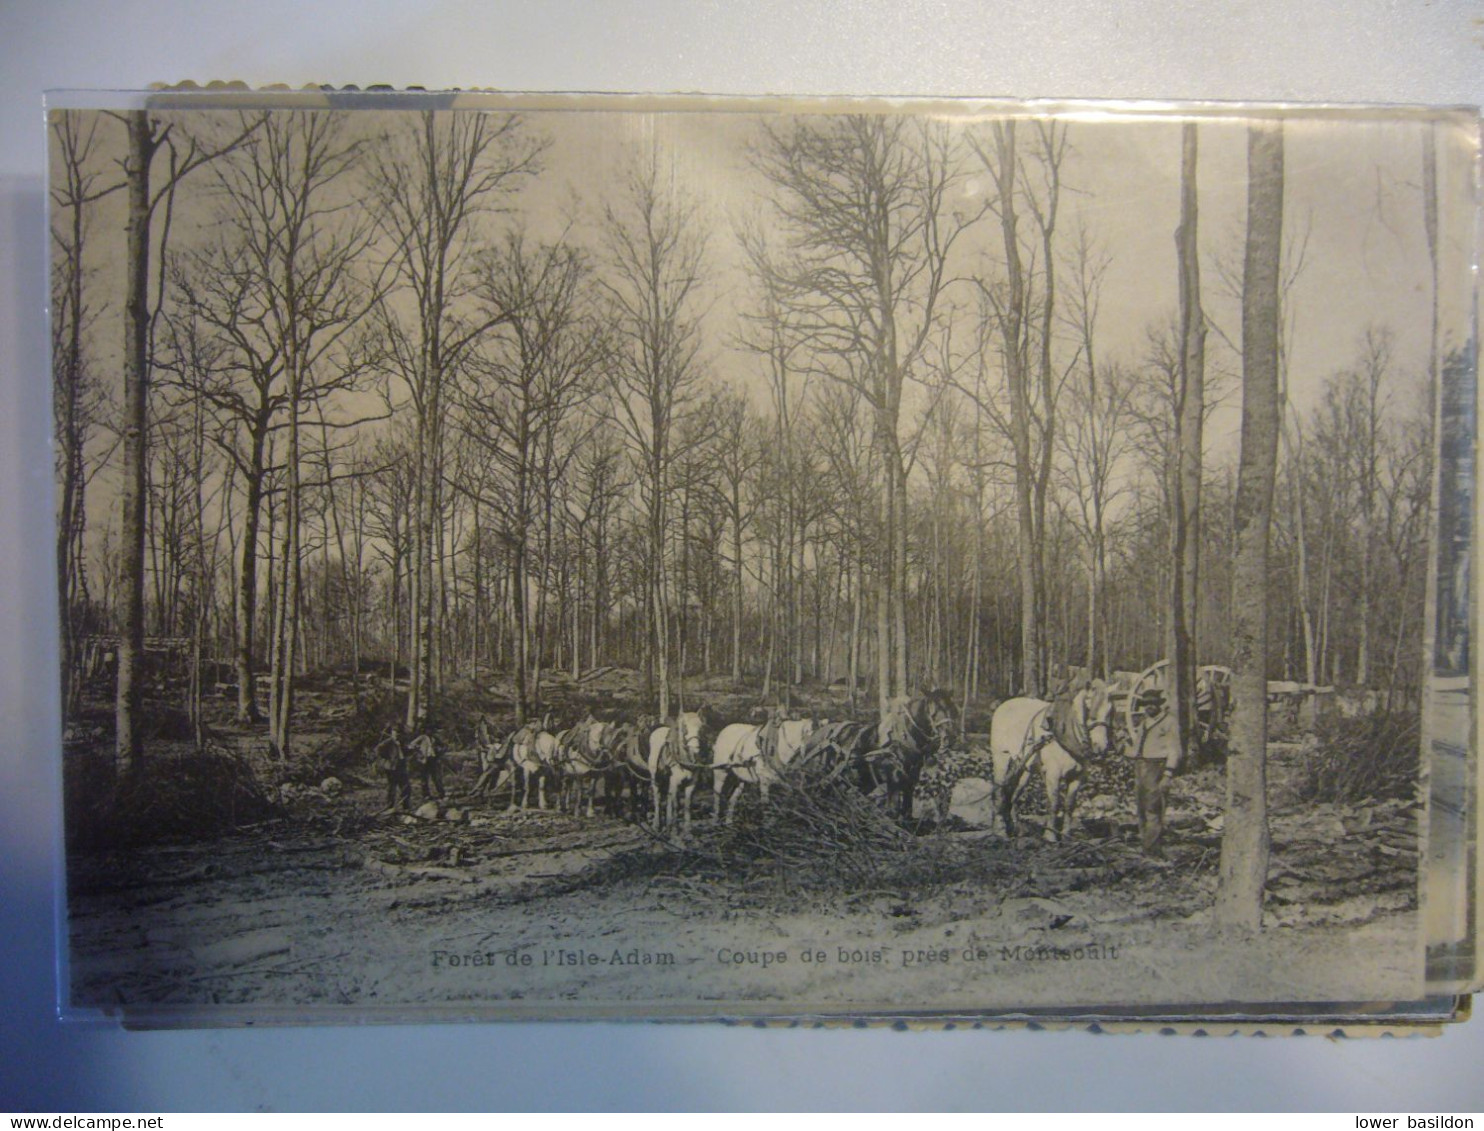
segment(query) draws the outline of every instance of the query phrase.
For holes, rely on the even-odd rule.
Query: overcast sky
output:
[[[1351,362],[1367,326],[1386,326],[1395,333],[1395,393],[1399,396],[1424,373],[1428,346],[1430,270],[1422,218],[1421,169],[1426,120],[1404,115],[1289,120],[1286,127],[1285,233],[1292,241],[1305,240],[1304,268],[1289,298],[1295,329],[1289,352],[1291,396],[1301,412],[1312,406],[1327,376]],[[760,389],[759,360],[729,344],[749,291],[734,233],[742,218],[767,215],[769,187],[748,161],[748,147],[761,141],[763,117],[754,112],[676,109],[657,112],[534,108],[528,112],[528,126],[550,139],[540,176],[523,188],[516,207],[537,235],[554,233],[574,214],[573,238],[597,248],[596,220],[628,156],[655,145],[673,161],[675,183],[695,198],[709,241],[707,360],[717,378]],[[1065,252],[1082,223],[1109,260],[1096,333],[1101,361],[1138,364],[1145,356],[1147,331],[1175,312],[1177,275],[1173,234],[1178,220],[1180,127],[1178,119],[1101,113],[1070,122],[1059,227]],[[1246,126],[1238,117],[1204,120],[1200,132],[1199,196],[1204,304],[1214,330],[1208,347],[1211,366],[1235,372],[1239,360],[1222,338],[1240,343],[1240,310],[1228,280],[1240,275],[1246,192]],[[1455,284],[1445,293],[1445,345],[1468,325],[1467,258],[1474,239],[1469,181],[1474,154],[1468,132],[1454,125],[1439,131],[1443,276]],[[106,299],[109,308],[93,327],[95,359],[106,374],[119,371],[123,194],[115,194],[98,209],[88,249],[95,276],[94,306]],[[204,202],[211,176],[198,173],[183,189],[171,243],[177,251],[216,237],[211,206]],[[999,277],[999,225],[990,217],[960,243],[959,270]],[[1235,457],[1238,403],[1233,396],[1212,424],[1209,457],[1213,461]],[[994,186],[968,152],[955,204],[973,210]],[[97,162],[113,171],[122,145],[122,126],[108,120]],[[356,111],[356,128],[374,136],[393,124],[397,112]],[[956,129],[987,129],[985,115],[936,106]],[[202,114],[179,113],[183,124],[199,127]],[[365,198],[365,184],[346,180],[346,189]]]

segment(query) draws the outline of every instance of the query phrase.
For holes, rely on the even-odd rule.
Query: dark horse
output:
[[[934,690],[912,698],[893,699],[880,719],[870,722],[843,722],[821,728],[810,736],[796,761],[802,770],[834,776],[845,771],[853,772],[862,791],[868,795],[882,792],[888,809],[909,821],[913,815],[914,794],[923,768],[952,747],[958,736],[958,712],[948,691]]]

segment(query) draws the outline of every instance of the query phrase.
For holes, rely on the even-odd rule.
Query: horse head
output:
[[[942,688],[924,692],[914,705],[918,728],[931,737],[931,744],[926,753],[931,757],[952,749],[960,739],[959,714],[950,692]]]
[[[1086,734],[1088,750],[1097,755],[1105,755],[1113,745],[1113,700],[1111,686],[1101,679],[1090,681],[1072,695],[1072,706],[1082,731]]]
[[[704,737],[708,729],[702,713],[696,712],[680,713],[676,716],[673,733],[692,761],[701,762],[704,751]]]
[[[694,712],[678,714],[676,718],[676,725],[688,754],[696,761],[705,761],[716,738],[725,725],[725,719],[707,704]]]
[[[727,721],[722,714],[709,705],[704,705],[696,713],[696,717],[700,720],[703,745],[709,746],[725,726]]]

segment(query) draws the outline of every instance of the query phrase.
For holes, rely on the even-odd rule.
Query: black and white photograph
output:
[[[62,94],[48,108],[48,212],[65,873],[62,1007],[152,1025],[260,1017],[780,1017],[1379,1013],[1475,987],[1477,760],[1470,743],[1478,121],[1474,112],[903,101],[172,91],[133,100]]]

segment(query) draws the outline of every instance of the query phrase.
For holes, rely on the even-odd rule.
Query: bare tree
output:
[[[610,562],[611,548],[619,505],[633,484],[625,475],[622,439],[608,418],[584,432],[584,442],[574,447],[574,481],[570,505],[577,513],[581,555],[589,571],[586,588],[590,613],[588,629],[589,667],[596,667],[602,663],[611,611],[614,572]],[[606,407],[602,401],[594,407],[599,410]]]
[[[370,162],[371,190],[397,281],[410,302],[384,303],[381,320],[391,365],[408,387],[415,422],[413,459],[416,472],[413,506],[410,609],[411,669],[406,719],[411,728],[424,723],[436,688],[435,618],[439,603],[436,572],[443,535],[438,519],[441,514],[447,383],[462,368],[483,334],[505,315],[501,310],[470,315],[466,301],[474,284],[473,261],[476,216],[498,210],[509,196],[538,171],[544,142],[530,133],[519,115],[439,113],[427,110],[406,127],[385,139]]]
[[[275,557],[275,603],[271,637],[270,741],[280,757],[288,758],[303,565],[302,520],[306,414],[317,413],[322,434],[330,425],[323,406],[332,393],[354,387],[366,364],[353,333],[380,296],[381,281],[360,269],[373,234],[370,224],[345,212],[342,193],[362,149],[343,114],[273,112],[242,120],[253,139],[215,169],[222,239],[220,260],[208,252],[194,258],[191,273],[199,282],[182,281],[187,312],[212,326],[234,356],[234,371],[246,374],[246,390],[232,380],[198,382],[201,393],[222,407],[230,436],[245,424],[247,453],[237,452],[248,494],[237,600],[239,715],[251,718],[257,710],[252,686],[258,509],[266,469],[265,442],[278,427],[284,435],[280,546]]]
[[[1356,684],[1364,688],[1371,682],[1371,632],[1373,593],[1373,535],[1381,455],[1382,413],[1386,406],[1382,390],[1391,366],[1392,343],[1390,333],[1372,326],[1366,331],[1354,387],[1353,403],[1359,417],[1355,431],[1356,446],[1353,455],[1356,462],[1356,479],[1359,489],[1358,534],[1360,571]]]
[[[208,422],[211,403],[199,390],[211,386],[210,374],[220,368],[223,349],[202,323],[165,314],[162,341],[156,349],[160,378],[152,411],[150,490],[151,555],[155,580],[155,616],[163,635],[177,637],[190,630],[190,671],[186,705],[198,751],[204,748],[206,734],[202,701],[203,666],[209,621],[214,609],[219,542],[228,511],[218,503],[232,488],[235,468],[208,449]],[[218,509],[218,528],[209,535],[206,518],[208,506]]]
[[[127,147],[122,169],[126,197],[124,399],[122,414],[122,478],[119,497],[122,573],[120,583],[123,608],[116,696],[116,746],[118,771],[127,776],[142,764],[143,750],[139,726],[143,704],[142,666],[145,623],[145,546],[148,504],[146,483],[149,394],[152,358],[152,325],[160,300],[150,298],[151,261],[162,254],[153,248],[152,221],[162,204],[165,218],[159,237],[161,248],[166,244],[175,187],[194,170],[241,144],[251,127],[217,147],[204,146],[189,138],[177,146],[171,126],[143,109],[114,115],[127,129]],[[152,166],[162,149],[167,155],[167,172],[161,183],[152,183]]]
[[[717,421],[718,444],[715,457],[722,507],[730,537],[731,594],[732,602],[731,645],[731,678],[735,683],[742,679],[742,639],[744,608],[744,546],[756,512],[755,498],[750,485],[762,459],[764,426],[750,410],[744,395],[725,392],[719,395]]]
[[[656,148],[633,157],[619,192],[604,206],[603,225],[607,272],[602,281],[616,346],[608,374],[617,415],[638,468],[645,529],[647,575],[644,595],[650,652],[645,664],[646,695],[657,694],[661,716],[670,714],[671,616],[666,559],[666,528],[672,468],[677,457],[676,430],[701,381],[700,291],[705,263],[705,241],[695,203],[672,186],[664,155]]]
[[[261,515],[267,478],[275,471],[268,457],[274,435],[286,436],[280,515],[285,519],[281,551],[273,556],[277,594],[272,628],[271,737],[276,749],[286,752],[301,553],[298,543],[303,420],[308,411],[318,412],[322,434],[329,428],[323,405],[334,392],[353,387],[362,368],[346,345],[380,291],[379,281],[357,269],[369,244],[369,224],[347,220],[339,195],[362,148],[342,114],[263,114],[241,121],[253,130],[253,142],[216,167],[217,238],[187,258],[173,274],[177,316],[207,326],[223,354],[223,365],[180,367],[176,378],[214,406],[213,438],[235,464],[245,494],[235,602],[238,717],[244,722],[259,718],[255,682]]]
[[[53,161],[57,167],[50,192],[52,215],[50,233],[55,254],[52,276],[52,337],[53,401],[57,480],[59,485],[56,546],[62,637],[62,700],[65,713],[75,710],[79,685],[80,645],[88,610],[88,591],[84,550],[86,522],[87,448],[102,405],[103,392],[91,375],[85,351],[85,333],[96,313],[87,302],[85,249],[91,205],[123,187],[120,181],[107,182],[93,164],[99,145],[98,120],[63,111],[53,114],[50,121]]]
[[[906,690],[908,679],[906,587],[908,559],[907,474],[900,432],[903,396],[909,377],[926,378],[926,354],[940,325],[952,246],[981,213],[952,211],[948,200],[962,173],[952,134],[937,124],[884,115],[821,120],[802,118],[767,128],[753,162],[773,186],[772,206],[785,238],[782,260],[775,261],[756,245],[750,259],[768,280],[819,372],[850,387],[871,406],[879,482],[877,507],[882,534],[877,557],[877,681],[880,706]]]
[[[1071,500],[1067,511],[1085,546],[1088,562],[1086,661],[1089,670],[1108,674],[1109,660],[1105,602],[1109,515],[1127,486],[1120,472],[1132,445],[1131,431],[1135,380],[1123,366],[1098,363],[1096,327],[1103,280],[1109,260],[1096,250],[1085,228],[1080,229],[1073,254],[1068,320],[1080,341],[1080,362],[1067,386],[1062,428],[1055,441],[1063,457],[1058,466],[1058,478]]]
[[[542,562],[550,555],[556,481],[576,446],[564,444],[575,413],[596,391],[596,372],[607,351],[599,323],[582,297],[590,276],[582,255],[563,243],[531,245],[524,234],[515,230],[480,263],[476,292],[492,321],[491,329],[469,361],[470,376],[458,394],[466,432],[503,469],[509,489],[504,498],[508,521],[504,535],[510,554],[516,618],[516,693],[518,718],[523,722],[531,705],[532,682],[543,650],[543,623],[537,618],[533,665],[530,595],[532,536],[541,530]]]
[[[1171,482],[1171,578],[1168,658],[1170,703],[1180,746],[1188,752],[1194,729],[1197,619],[1201,531],[1202,440],[1205,409],[1205,350],[1206,324],[1201,297],[1197,179],[1198,153],[1198,126],[1188,121],[1182,131],[1180,223],[1175,236],[1179,282],[1179,364],[1176,388],[1178,469]]]
[[[412,458],[415,443],[409,421],[399,418],[370,445],[367,460],[369,465],[364,494],[366,530],[374,553],[386,571],[382,632],[387,644],[394,685],[397,671],[407,656],[405,630],[411,622],[406,612],[410,588],[413,512],[416,489],[416,466]]]
[[[812,411],[811,430],[824,461],[821,485],[831,537],[842,549],[839,559],[840,570],[850,576],[841,582],[849,589],[850,603],[847,655],[847,676],[851,709],[855,708],[865,654],[864,622],[868,571],[881,560],[877,548],[880,538],[873,498],[877,490],[870,461],[872,425],[864,401],[846,385],[836,383],[822,386]]]
[[[1014,460],[1018,534],[1017,553],[1021,608],[1022,693],[1036,696],[1044,691],[1049,663],[1045,556],[1047,507],[1057,426],[1057,405],[1064,375],[1054,364],[1053,331],[1057,299],[1055,241],[1061,190],[1061,166],[1067,151],[1066,126],[1052,122],[1037,122],[1031,163],[1021,153],[1014,119],[994,124],[989,142],[970,139],[983,165],[996,182],[991,206],[999,218],[1004,259],[1004,280],[995,287],[981,280],[981,323],[997,331],[1010,408],[1008,418],[994,401],[985,405],[1009,435]],[[1019,222],[1027,213],[1035,227],[1035,239],[1025,240]],[[1038,281],[1035,267],[1042,264]]]
[[[147,511],[146,483],[149,371],[149,321],[150,228],[155,200],[151,193],[151,169],[156,152],[163,143],[163,134],[144,111],[134,111],[127,114],[128,146],[125,173],[128,203],[126,245],[124,423],[122,445],[124,472],[119,498],[123,547],[123,622],[118,659],[116,718],[117,769],[126,775],[139,769],[143,758],[142,740],[138,728],[143,707],[142,666],[145,622],[145,542]]]
[[[1319,682],[1318,661],[1311,589],[1308,514],[1305,497],[1306,458],[1304,428],[1290,398],[1288,361],[1297,323],[1297,305],[1293,297],[1296,282],[1302,273],[1307,259],[1308,225],[1304,226],[1301,238],[1290,241],[1286,249],[1282,285],[1282,334],[1279,378],[1283,417],[1281,454],[1288,466],[1291,510],[1295,555],[1295,595],[1303,638],[1305,679],[1310,685]]]
[[[760,293],[756,309],[745,316],[751,324],[740,339],[740,345],[763,360],[772,410],[772,441],[759,457],[767,461],[777,490],[769,492],[767,502],[772,513],[774,596],[772,606],[770,644],[781,644],[778,669],[789,673],[784,683],[795,684],[802,678],[799,632],[799,578],[803,548],[800,499],[801,475],[796,463],[795,421],[808,394],[809,372],[800,359],[802,340],[790,322],[790,313],[779,297],[780,287],[762,240],[744,233],[743,241],[751,250]],[[767,675],[774,674],[770,663]]]
[[[180,368],[176,378],[213,405],[212,439],[234,464],[244,497],[234,601],[237,716],[241,722],[255,722],[260,716],[255,687],[255,651],[262,513],[268,476],[277,470],[269,462],[271,439],[281,427],[284,404],[282,342],[266,331],[255,300],[254,273],[246,247],[234,241],[218,245],[212,254],[185,257],[174,273],[173,290],[180,319],[210,330],[224,344],[229,361],[217,366]]]
[[[1234,703],[1231,724],[1231,748],[1227,765],[1227,799],[1215,915],[1217,925],[1230,931],[1260,930],[1269,852],[1266,786],[1266,696],[1268,543],[1281,417],[1278,399],[1280,288],[1284,176],[1284,143],[1281,122],[1257,121],[1248,128],[1248,218],[1243,295],[1243,395],[1241,451],[1234,519],[1236,550],[1233,584],[1232,658]]]

